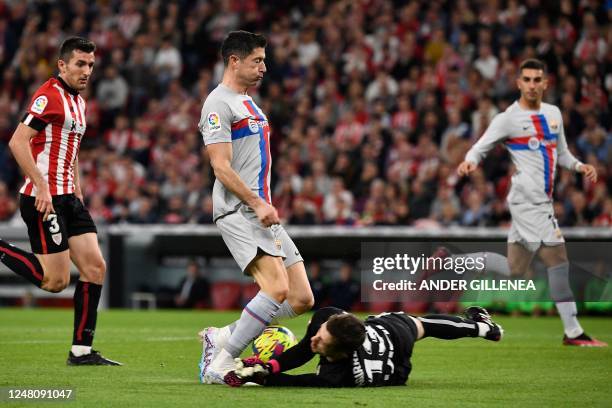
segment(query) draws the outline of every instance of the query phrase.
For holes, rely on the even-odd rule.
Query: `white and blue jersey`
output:
[[[271,166],[270,145],[270,129],[267,118],[250,96],[236,92],[220,83],[209,95],[203,105],[199,127],[205,145],[217,143],[232,143],[232,154],[231,166],[245,183],[265,201],[271,204],[270,187]],[[235,212],[242,203],[231,191],[227,190],[219,180],[215,180],[213,191],[213,204],[214,212],[213,216],[215,220],[231,212]]]
[[[507,110],[495,116],[491,123],[483,135],[466,154],[465,160],[478,164],[497,143],[503,142],[508,151],[517,170],[512,179],[512,186],[508,198],[508,203],[527,203],[538,204],[552,201],[552,197],[557,164],[574,171],[580,163],[569,151],[565,137],[561,112],[555,105],[541,103],[539,111],[532,111],[521,108],[518,102],[514,102]]]

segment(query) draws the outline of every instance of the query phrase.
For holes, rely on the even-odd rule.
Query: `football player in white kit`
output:
[[[203,343],[203,351],[199,366],[201,383],[223,383],[223,376],[234,367],[234,360],[244,349],[274,319],[294,317],[312,308],[314,299],[307,277],[303,260],[297,248],[280,223],[277,212],[271,202],[270,183],[271,176],[270,127],[266,116],[246,91],[261,81],[266,70],[265,53],[266,40],[263,36],[244,31],[233,31],[228,34],[221,47],[225,68],[222,82],[209,94],[204,103],[199,125],[216,179],[213,188],[213,217],[225,243],[244,274],[251,276],[261,289],[245,307],[240,318],[235,322],[220,329],[209,327],[199,332]]]
[[[585,334],[577,319],[577,309],[569,282],[569,264],[563,237],[554,215],[552,197],[557,162],[562,167],[582,174],[592,182],[598,181],[595,168],[576,159],[568,149],[565,137],[561,112],[557,106],[542,102],[543,94],[547,87],[546,68],[543,62],[535,59],[528,59],[521,63],[517,83],[521,98],[504,111],[496,115],[483,135],[467,153],[465,159],[458,167],[457,171],[460,176],[465,176],[473,172],[489,151],[499,143],[504,143],[517,170],[512,179],[512,187],[507,199],[513,223],[508,238],[508,258],[492,252],[473,254],[451,255],[455,257],[486,256],[486,270],[508,276],[517,276],[525,273],[534,255],[538,256],[547,268],[551,296],[555,302],[564,327],[563,345],[602,347],[608,345]]]

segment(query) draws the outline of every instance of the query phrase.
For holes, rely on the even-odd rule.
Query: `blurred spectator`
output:
[[[483,198],[480,192],[475,190],[469,193],[467,201],[467,209],[463,213],[462,217],[461,224],[465,226],[483,226],[486,224],[489,210],[483,203]]]
[[[161,221],[168,224],[179,224],[187,222],[187,215],[182,197],[177,195],[170,197],[168,201],[166,210]]]
[[[141,116],[145,111],[148,98],[156,93],[156,89],[154,85],[154,77],[151,69],[151,65],[146,62],[145,48],[135,47],[130,51],[130,56],[126,68],[126,79],[130,86],[129,113],[133,116]]]
[[[158,213],[157,215],[154,206],[153,208],[153,203],[147,196],[142,196],[134,203],[136,204],[130,213],[129,222],[136,224],[153,224],[159,222]]]
[[[414,180],[412,184],[412,190],[409,205],[413,219],[427,218],[430,212],[431,201],[434,195],[430,189],[420,180]]]
[[[593,217],[593,215],[587,205],[585,194],[581,191],[573,191],[568,202],[567,207],[566,215],[563,223],[568,226],[582,226],[589,225]]]
[[[163,37],[160,47],[156,55],[153,64],[156,72],[158,83],[164,90],[168,84],[172,79],[176,79],[180,76],[182,68],[182,60],[181,55],[177,48],[173,46],[172,42],[170,37]]]
[[[485,79],[491,81],[496,78],[499,61],[492,52],[491,46],[487,44],[488,45],[481,45],[479,49],[479,55],[474,64],[475,67]]]
[[[142,20],[143,16],[139,13],[133,0],[126,0],[121,3],[121,10],[119,14],[117,19],[118,27],[121,32],[126,39],[132,39],[140,27]]]
[[[187,266],[187,276],[182,280],[177,289],[177,294],[174,299],[176,307],[183,308],[201,308],[206,306],[210,296],[210,285],[207,279],[201,274],[199,263],[195,260],[190,260]]]
[[[353,195],[351,192],[345,189],[342,179],[334,178],[331,192],[325,198],[323,204],[323,212],[325,221],[332,223],[339,219],[347,219],[352,217]]]
[[[195,215],[195,222],[199,224],[213,224],[213,202],[211,196],[207,196],[202,199],[201,203],[200,208],[196,210]]]
[[[463,121],[460,111],[456,109],[451,109],[448,114],[449,123],[442,135],[440,147],[440,152],[443,159],[453,164],[459,164],[463,159],[462,154],[469,145],[470,131],[469,125]]]
[[[359,300],[360,286],[358,282],[352,277],[353,269],[349,263],[344,263],[340,268],[339,275],[339,279],[331,284],[329,288],[329,296],[330,306],[336,307],[348,311],[352,309],[354,304]]]
[[[478,102],[478,109],[472,113],[472,134],[474,139],[478,139],[482,135],[489,125],[494,116],[499,112],[497,108],[493,105],[491,100],[489,98],[485,97]]]
[[[15,212],[17,208],[17,203],[14,197],[10,197],[7,185],[4,182],[0,181],[0,221],[6,221],[10,219]]]
[[[295,197],[295,201],[303,201],[304,209],[308,212],[312,214],[316,223],[318,223],[321,217],[321,211],[324,199],[322,194],[317,190],[314,179],[313,177],[305,177],[302,184],[302,188],[300,193]]]
[[[585,127],[577,142],[578,147],[583,156],[586,157],[591,154],[594,154],[600,161],[609,163],[612,162],[612,132],[607,134],[604,128],[598,124],[596,115],[593,113],[588,113],[586,116]]]
[[[109,147],[117,152],[117,153],[122,155],[127,153],[131,146],[132,142],[132,131],[129,127],[129,123],[128,119],[125,115],[121,114],[115,118],[115,126],[106,132],[105,138],[105,142]]]
[[[591,57],[595,57],[598,61],[602,61],[610,44],[607,44],[606,39],[601,34],[595,16],[592,12],[587,12],[583,14],[582,23],[582,30],[578,41],[574,50],[574,56],[583,61]]]
[[[296,225],[316,225],[316,219],[312,207],[308,208],[306,201],[298,198],[293,201],[293,207],[291,212],[291,216],[288,221],[289,224]]]
[[[322,307],[327,305],[328,301],[328,287],[322,278],[321,273],[321,268],[319,263],[315,261],[310,263],[307,269],[309,276],[309,283],[312,290],[315,302],[311,310],[317,310]]]
[[[453,213],[459,213],[460,207],[460,202],[458,198],[455,194],[453,189],[449,186],[444,185],[444,186],[439,187],[436,197],[433,201],[431,205],[430,213],[433,218],[441,222],[442,218],[443,210],[444,206],[449,205],[453,208]]]
[[[612,227],[612,198],[607,197],[604,202],[601,213],[595,218],[594,222],[594,226],[601,227]]]
[[[99,103],[102,115],[102,126],[105,127],[104,124],[113,123],[114,119],[126,105],[129,91],[128,85],[124,78],[119,75],[116,66],[110,65],[104,69],[104,77],[98,82],[96,96]]]

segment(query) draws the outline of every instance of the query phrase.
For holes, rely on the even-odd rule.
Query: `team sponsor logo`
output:
[[[37,98],[34,101],[31,107],[31,111],[38,114],[42,114],[48,103],[48,100],[46,96],[42,95]]]
[[[51,236],[53,241],[56,245],[60,245],[62,241],[62,233],[60,232],[61,233],[52,234],[52,236]]]
[[[537,150],[540,146],[540,141],[535,137],[531,137],[528,142],[528,145],[529,149],[533,150]]]
[[[248,126],[250,130],[254,133],[260,132],[259,131],[259,127],[258,122],[252,119],[248,119]]]
[[[221,129],[220,118],[217,112],[211,112],[210,114],[209,112],[207,119],[208,127],[210,132],[215,132],[220,130]]]

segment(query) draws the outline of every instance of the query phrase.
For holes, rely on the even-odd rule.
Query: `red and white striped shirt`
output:
[[[21,122],[39,132],[30,141],[31,151],[37,167],[49,185],[51,196],[74,193],[74,164],[78,154],[80,143],[86,128],[86,103],[77,91],[67,85],[60,77],[48,79],[34,94],[29,108]],[[36,196],[36,188],[31,179],[27,178],[19,193],[30,196]]]

